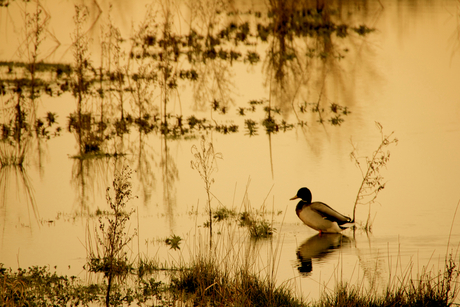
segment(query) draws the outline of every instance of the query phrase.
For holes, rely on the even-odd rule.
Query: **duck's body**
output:
[[[301,198],[302,200],[296,205],[296,213],[301,221],[310,227],[322,233],[338,233],[352,225],[352,220],[348,217],[338,212],[322,202],[311,202],[311,191],[307,188],[301,188],[297,193],[295,197],[291,198],[291,200]]]

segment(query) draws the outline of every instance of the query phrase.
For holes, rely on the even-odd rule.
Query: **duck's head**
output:
[[[299,199],[298,198],[302,199],[302,201],[309,203],[311,203],[312,197],[312,195],[309,189],[305,187],[301,188],[300,188],[295,196],[289,200]]]

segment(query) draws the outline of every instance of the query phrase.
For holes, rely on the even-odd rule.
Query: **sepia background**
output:
[[[455,216],[460,197],[460,74],[459,1],[307,1],[300,11],[291,2],[261,1],[11,1],[2,0],[0,8],[0,121],[3,130],[0,145],[0,263],[12,268],[49,265],[61,273],[89,279],[86,269],[89,233],[98,227],[98,213],[109,209],[105,194],[115,175],[126,164],[132,171],[133,196],[127,207],[134,209],[128,229],[139,234],[129,243],[130,252],[167,261],[180,261],[203,249],[209,233],[208,196],[201,175],[190,165],[195,153],[210,144],[217,155],[213,167],[210,199],[213,212],[226,208],[236,213],[251,212],[272,226],[273,235],[254,241],[238,223],[239,215],[226,221],[213,220],[213,238],[223,250],[235,245],[256,263],[258,273],[266,275],[271,264],[278,284],[289,283],[305,298],[318,298],[324,289],[333,288],[338,274],[346,280],[364,279],[369,285],[384,284],[388,278],[415,263],[414,273],[422,266],[437,269],[460,241],[460,217]],[[353,216],[355,201],[357,229],[321,238],[297,218],[291,198],[304,185],[312,191],[314,201],[323,201],[344,215]],[[387,136],[379,156],[383,161],[368,191],[379,191],[361,199],[359,192],[367,164]],[[181,236],[181,250],[170,249],[163,241],[172,235]],[[30,67],[19,63],[35,63],[35,83],[30,83]],[[81,80],[76,74],[81,66]]]

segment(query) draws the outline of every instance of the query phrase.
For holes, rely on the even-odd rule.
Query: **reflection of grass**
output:
[[[165,106],[171,104],[183,81],[194,88],[195,106],[205,108],[212,100],[214,109],[222,115],[230,113],[233,90],[231,66],[237,61],[251,66],[259,62],[265,62],[266,71],[279,78],[289,74],[297,77],[303,75],[309,61],[296,45],[298,40],[306,40],[308,49],[314,59],[343,58],[343,52],[334,47],[336,38],[345,39],[351,31],[364,36],[373,30],[364,25],[354,26],[340,17],[334,4],[326,4],[322,10],[305,3],[294,5],[289,1],[269,1],[269,12],[249,12],[229,11],[231,15],[249,15],[255,17],[249,22],[244,17],[242,21],[222,22],[221,14],[228,8],[216,4],[209,7],[199,5],[200,1],[191,8],[199,22],[187,33],[178,33],[173,25],[171,15],[174,11],[170,7],[157,11],[153,5],[148,7],[145,18],[134,31],[130,38],[122,38],[119,30],[110,17],[110,10],[107,23],[101,23],[100,38],[95,40],[101,42],[101,67],[95,67],[90,53],[91,31],[85,30],[91,9],[78,4],[74,17],[75,29],[71,35],[74,65],[52,64],[39,61],[39,45],[44,39],[53,37],[47,32],[50,15],[38,5],[35,14],[30,14],[23,31],[28,39],[21,42],[29,44],[21,49],[28,50],[29,63],[0,62],[8,72],[0,87],[0,91],[12,91],[11,86],[4,86],[4,80],[13,80],[12,76],[22,75],[32,78],[32,83],[24,78],[24,86],[52,94],[70,90],[78,100],[78,111],[84,111],[91,107],[87,100],[97,92],[102,97],[116,97],[110,105],[104,106],[105,100],[101,99],[100,117],[114,123],[117,118],[122,120],[134,114],[127,114],[126,105],[131,102],[131,110],[136,116],[140,129],[145,132],[155,131],[177,138],[181,136],[188,138],[197,136],[192,123],[187,131],[180,123],[174,127],[166,120],[171,117]],[[268,133],[292,129],[293,125],[279,120],[270,114],[258,121],[248,120],[242,125],[250,136],[257,135],[258,126],[263,125]],[[319,122],[328,122],[332,125],[341,125],[348,113],[347,109],[332,102],[330,117],[323,119],[318,107]],[[216,122],[210,115],[215,124],[206,128],[224,134],[237,132],[239,127]],[[263,42],[272,42],[265,57],[247,46],[256,46]],[[153,120],[145,120],[145,114],[155,117],[160,114],[162,127]],[[251,109],[239,107],[238,113],[243,116]],[[250,101],[252,107],[262,103],[264,99]],[[287,117],[286,110],[281,109],[283,118]],[[183,116],[180,112],[171,116],[178,117]],[[202,8],[210,11],[203,15]],[[49,78],[41,81],[42,75]],[[132,45],[124,46],[130,40]],[[117,132],[126,130],[117,128]],[[157,97],[161,97],[159,104]]]

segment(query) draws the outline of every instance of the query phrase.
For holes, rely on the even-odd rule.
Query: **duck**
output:
[[[315,230],[319,231],[319,233],[339,233],[343,230],[353,225],[354,223],[351,218],[344,215],[338,212],[323,202],[312,202],[312,195],[310,189],[303,187],[298,190],[296,195],[289,200],[301,199],[296,207],[296,214],[303,223]]]

